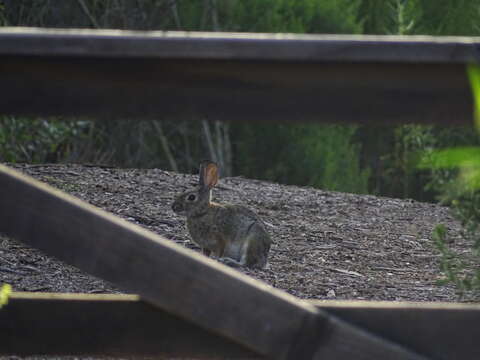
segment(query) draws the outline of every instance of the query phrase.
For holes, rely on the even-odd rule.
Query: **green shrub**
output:
[[[453,147],[427,152],[420,161],[419,167],[432,169],[436,175],[433,182],[441,192],[441,202],[450,206],[454,215],[462,224],[462,236],[469,242],[472,250],[470,254],[460,254],[453,251],[449,245],[448,236],[445,226],[441,224],[434,229],[433,236],[435,244],[441,255],[441,270],[445,277],[444,283],[454,283],[462,296],[468,290],[480,291],[480,268],[479,264],[480,254],[480,147],[476,146],[468,147]],[[474,115],[476,128],[480,131],[480,65],[470,65],[467,69],[467,73],[472,89],[474,101]]]
[[[31,118],[8,116],[2,116],[0,119],[0,162],[25,162],[32,163],[55,162],[61,161],[67,158],[70,154],[73,145],[73,141],[81,137],[84,131],[88,126],[88,122],[84,121],[63,120],[55,118],[51,119],[37,118]]]
[[[264,179],[289,184],[297,184],[308,185],[324,189],[356,193],[368,193],[369,170],[361,168],[360,159],[361,145],[354,140],[357,127],[353,126],[327,125],[278,125],[273,127],[269,124],[250,124],[236,127],[234,142],[237,161],[237,172],[249,177]],[[242,139],[236,143],[235,139]]]

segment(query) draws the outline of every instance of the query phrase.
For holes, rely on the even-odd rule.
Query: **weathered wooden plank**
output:
[[[379,334],[392,341],[408,347],[433,359],[480,359],[480,348],[477,343],[480,336],[480,304],[426,303],[366,302],[347,301],[343,302],[317,301],[311,303],[316,305],[321,309],[370,331]]]
[[[138,296],[130,295],[44,294],[13,293],[8,305],[0,311],[0,355],[66,355],[135,357],[150,356],[164,356],[206,358],[261,358],[251,351],[233,342],[214,334],[173,315],[138,300]]]
[[[0,57],[0,110],[1,114],[48,115],[82,115],[100,118],[137,117],[164,119],[194,119],[207,118],[217,120],[306,122],[304,121],[390,124],[403,122],[457,124],[471,124],[473,102],[463,66],[448,64],[427,65],[423,64],[300,64],[208,61],[204,60],[167,60],[135,59],[127,60]]]
[[[350,359],[353,352],[357,359],[388,359],[421,358],[409,351],[328,315],[310,304],[255,280],[190,250],[179,246],[139,227],[122,220],[5,167],[0,165],[0,233],[19,239],[83,270],[113,283],[131,292],[138,293],[148,302],[206,329],[235,341],[262,355],[277,359],[303,359],[333,357],[339,359]]]
[[[130,31],[78,29],[56,29],[5,27],[0,29],[0,55],[12,55],[68,57],[141,58],[169,59],[244,60],[311,62],[363,62],[378,63],[382,62],[407,63],[455,63],[465,64],[480,60],[478,49],[480,45],[480,38],[468,37],[396,36],[361,35],[289,34],[198,32]]]
[[[160,118],[207,118],[219,120],[353,122],[397,123],[402,122],[460,124],[471,124],[473,103],[464,68],[465,63],[478,60],[478,39],[460,38],[422,38],[269,35],[263,34],[228,34],[144,33],[122,32],[0,29],[0,113],[36,115],[85,115],[103,118],[133,117]]]
[[[40,355],[140,356],[183,356],[233,358],[260,358],[245,348],[143,302],[135,295],[19,293],[13,293],[8,306],[0,310],[0,355]],[[332,301],[311,301],[314,305],[349,322],[353,322],[403,346],[415,349],[433,359],[479,359],[480,353],[476,343],[479,336],[480,304],[385,302]]]

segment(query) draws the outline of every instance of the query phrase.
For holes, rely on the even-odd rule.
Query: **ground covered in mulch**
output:
[[[460,235],[460,226],[445,207],[413,201],[331,192],[305,187],[288,186],[262,181],[235,177],[222,179],[214,194],[215,201],[243,204],[256,211],[265,222],[274,242],[269,257],[269,267],[264,270],[239,269],[244,273],[302,298],[315,299],[401,300],[416,301],[458,301],[454,287],[437,285],[440,278],[438,255],[432,241],[432,229],[439,223],[446,224],[454,247],[458,252],[467,252],[469,248]],[[197,182],[197,176],[178,174],[157,169],[140,170],[72,165],[15,165],[14,168],[154,232],[181,245],[199,250],[189,239],[184,218],[173,213],[171,206],[174,196]],[[15,291],[74,292],[101,293],[120,292],[115,286],[86,274],[51,257],[14,240],[2,237],[0,241],[0,282],[11,284]]]

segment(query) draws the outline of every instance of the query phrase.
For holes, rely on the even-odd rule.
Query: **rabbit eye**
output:
[[[188,194],[187,200],[190,201],[195,201],[196,199],[196,198],[195,194],[190,194],[189,196]]]

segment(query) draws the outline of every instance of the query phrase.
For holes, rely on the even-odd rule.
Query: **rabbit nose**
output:
[[[183,206],[181,204],[177,203],[173,203],[172,206],[172,210],[177,213],[177,212],[181,212],[183,210]]]

